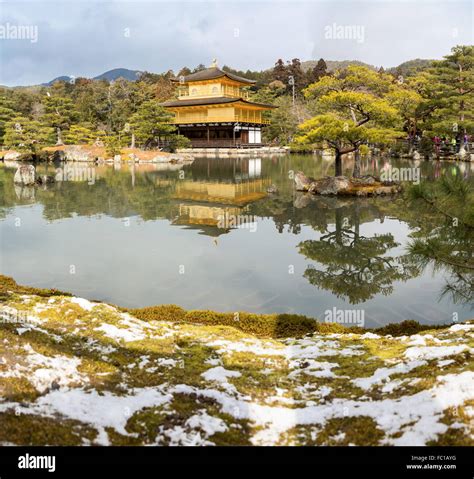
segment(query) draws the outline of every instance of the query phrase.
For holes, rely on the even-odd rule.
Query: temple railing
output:
[[[271,122],[266,119],[262,118],[258,119],[254,119],[238,115],[231,116],[227,115],[227,116],[214,117],[212,118],[197,116],[187,116],[184,118],[176,118],[168,123],[176,124],[180,124],[219,123],[233,123],[238,122],[245,123],[268,124]]]
[[[234,140],[230,139],[210,139],[209,141],[206,139],[190,139],[193,148],[254,148],[264,146],[262,143],[247,143],[243,142],[239,139]]]

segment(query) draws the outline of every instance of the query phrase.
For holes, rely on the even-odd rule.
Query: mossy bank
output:
[[[60,292],[18,286],[13,280],[2,276],[0,283],[1,306],[0,343],[0,443],[22,445],[377,445],[473,445],[474,407],[474,324],[459,324],[436,329],[426,329],[412,322],[406,323],[407,333],[397,325],[375,333],[323,324],[302,316],[227,314],[185,311],[173,305],[126,311],[111,305],[95,303]]]

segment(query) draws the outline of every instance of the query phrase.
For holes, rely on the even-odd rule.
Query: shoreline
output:
[[[220,326],[229,326],[254,335],[258,337],[282,338],[287,337],[301,337],[306,334],[317,333],[355,333],[359,334],[370,333],[381,335],[399,336],[419,333],[425,331],[446,329],[458,323],[428,324],[422,324],[414,320],[406,319],[397,323],[390,323],[377,328],[368,328],[355,325],[348,326],[335,322],[323,322],[315,318],[300,314],[284,313],[271,313],[264,314],[244,311],[234,312],[221,312],[210,310],[187,310],[177,304],[162,304],[136,308],[130,308],[111,303],[88,299],[87,301],[98,305],[102,304],[114,307],[145,321],[161,320],[183,323]],[[11,293],[16,294],[34,294],[42,297],[61,296],[76,297],[71,293],[51,288],[38,288],[30,286],[20,285],[11,277],[0,274],[0,302]]]

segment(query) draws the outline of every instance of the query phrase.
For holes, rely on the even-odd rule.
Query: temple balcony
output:
[[[184,117],[178,117],[168,123],[175,124],[191,124],[214,123],[233,123],[237,122],[242,123],[269,124],[270,123],[269,119],[247,116],[240,115],[234,114],[236,115],[229,115],[215,116],[209,117],[205,115],[187,115]]]

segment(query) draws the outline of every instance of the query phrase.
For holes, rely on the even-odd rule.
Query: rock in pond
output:
[[[314,179],[306,176],[303,172],[299,171],[300,172],[297,172],[294,179],[297,191],[308,191]]]
[[[307,177],[303,173],[298,172],[295,177],[295,183],[297,191],[303,191],[319,195],[337,195],[360,196],[369,196],[395,194],[401,191],[402,188],[400,183],[391,181],[383,181],[371,175],[364,176],[359,178],[349,178],[344,176],[326,177],[317,180]]]
[[[18,167],[18,168],[14,176],[14,183],[26,186],[33,186],[36,182],[36,173],[34,165],[22,165]]]
[[[338,176],[336,177],[326,177],[318,180],[314,180],[311,185],[308,191],[312,193],[324,195],[336,195],[343,191],[347,190],[350,186],[350,182],[348,178],[343,176]]]
[[[51,184],[55,182],[55,177],[50,175],[39,175],[36,180],[37,184],[44,185]]]

